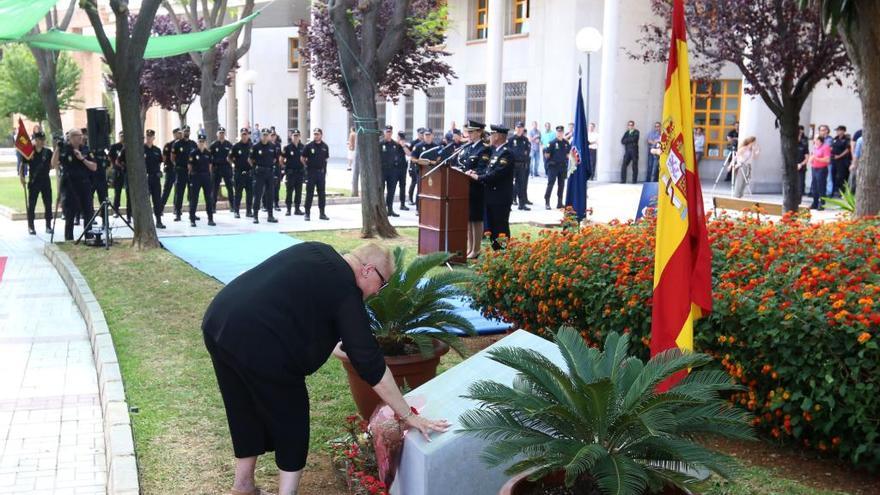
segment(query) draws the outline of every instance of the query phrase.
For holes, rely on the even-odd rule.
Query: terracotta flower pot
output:
[[[499,495],[521,495],[531,493],[534,488],[541,483],[548,487],[560,487],[564,485],[564,473],[560,471],[552,474],[538,481],[532,482],[527,479],[531,472],[527,471],[511,478],[499,491]],[[686,492],[673,487],[667,487],[660,495],[698,495],[692,493]]]
[[[449,345],[435,340],[433,355],[426,357],[421,354],[417,354],[398,356],[386,356],[385,360],[398,386],[403,386],[404,381],[411,390],[421,385],[435,377],[440,358],[449,351]],[[346,370],[352,395],[362,418],[369,419],[380,402],[380,398],[373,390],[371,386],[361,379],[349,360],[345,352],[341,350],[341,343],[333,350],[333,355],[342,361],[343,366]]]

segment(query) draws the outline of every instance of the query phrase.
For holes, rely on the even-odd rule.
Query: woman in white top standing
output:
[[[754,161],[761,153],[754,136],[750,136],[742,140],[731,167],[733,168],[732,182],[734,197],[739,198],[743,196],[744,189],[751,176],[751,172]]]
[[[695,167],[698,167],[704,155],[705,145],[705,136],[704,131],[702,127],[696,127],[694,130],[694,140],[695,162]]]

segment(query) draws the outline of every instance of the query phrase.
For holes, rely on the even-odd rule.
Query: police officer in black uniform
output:
[[[96,193],[97,194],[99,203],[103,204],[104,201],[108,200],[109,195],[107,175],[107,170],[110,162],[107,151],[108,150],[97,148],[92,150],[97,166],[95,171],[90,173],[90,180],[91,188],[90,201]],[[104,216],[105,210],[101,207],[100,212],[103,223],[107,220]],[[87,136],[86,131],[82,131],[84,135],[84,144],[87,145]]]
[[[627,129],[621,139],[621,143],[624,147],[624,155],[621,167],[621,178],[620,183],[626,183],[627,167],[629,164],[632,169],[632,183],[636,183],[638,179],[639,143],[640,135],[639,131],[635,127],[634,121],[627,122]]]
[[[165,227],[161,220],[163,211],[161,195],[162,191],[161,184],[161,166],[163,159],[162,150],[155,146],[155,130],[148,129],[145,134],[144,155],[148,189],[151,199],[156,222],[155,225],[157,229],[164,229]]]
[[[232,144],[226,138],[226,133],[225,128],[219,127],[217,133],[217,139],[210,145],[209,149],[212,157],[213,179],[212,199],[213,201],[212,210],[216,212],[216,205],[219,195],[221,183],[221,178],[224,182],[230,211],[233,211],[234,186],[232,181],[233,177],[232,168],[227,160],[232,148]]]
[[[519,210],[528,211],[527,187],[529,175],[529,171],[531,143],[525,133],[524,122],[518,121],[515,125],[515,134],[507,141],[507,149],[512,153],[514,160],[514,189],[513,204],[517,204]]]
[[[175,142],[183,136],[182,130],[176,127],[173,131],[173,139],[164,145],[162,150],[164,167],[164,181],[161,199],[161,203],[163,212],[171,192],[176,180],[175,165],[172,159],[172,152]]]
[[[49,175],[50,171],[53,167],[52,162],[53,152],[45,147],[45,134],[41,131],[36,131],[33,135],[34,152],[29,160],[22,157],[22,165],[19,170],[22,185],[27,180],[28,203],[27,208],[27,220],[29,234],[35,235],[35,211],[38,194],[42,199],[47,235],[52,233],[51,223],[52,217],[52,194],[51,181]]]
[[[396,185],[400,181],[399,170],[400,157],[404,153],[402,147],[393,138],[393,129],[391,125],[386,125],[384,129],[384,134],[379,144],[380,150],[380,160],[386,191],[386,206],[389,217],[399,217],[399,214],[395,213],[393,209]]]
[[[397,142],[400,147],[400,154],[396,165],[397,175],[397,184],[399,188],[400,204],[400,210],[405,211],[410,209],[406,206],[407,192],[406,182],[409,171],[409,158],[412,149],[406,139],[406,135],[404,131],[398,131],[397,136]]]
[[[283,147],[280,136],[277,133],[273,125],[271,128],[270,142],[274,143],[277,155],[279,158],[274,167],[274,194],[272,198],[275,211],[280,211],[280,189],[283,173],[283,164],[281,158],[283,151]]]
[[[234,177],[235,191],[233,205],[235,218],[240,218],[240,208],[243,190],[247,195],[245,200],[246,208],[246,217],[252,217],[253,193],[253,188],[252,167],[249,161],[250,151],[252,144],[250,138],[250,132],[248,128],[240,128],[240,140],[233,146],[228,159],[229,163],[234,167]]]
[[[301,159],[304,147],[301,141],[301,134],[298,129],[294,129],[291,135],[291,141],[286,145],[282,151],[282,158],[284,163],[284,167],[286,194],[286,216],[290,216],[292,206],[295,206],[294,215],[303,215],[304,213],[300,208],[301,203],[302,191],[305,175],[305,170]]]
[[[172,149],[172,159],[175,165],[175,179],[174,212],[175,216],[174,221],[180,221],[182,212],[184,194],[189,186],[189,158],[197,147],[196,143],[190,139],[190,130],[189,126],[184,126],[182,130],[183,134],[182,138],[176,141]]]
[[[550,142],[544,150],[545,168],[547,172],[547,187],[545,193],[545,209],[551,210],[550,202],[551,194],[555,182],[557,186],[557,203],[556,208],[563,208],[563,196],[568,166],[568,156],[571,150],[571,145],[564,137],[564,127],[560,125],[556,127],[556,138]]]
[[[492,147],[492,155],[489,162],[489,166],[481,172],[470,170],[466,173],[473,179],[484,185],[485,189],[486,213],[488,229],[490,231],[493,250],[500,250],[503,246],[498,241],[499,235],[503,234],[509,238],[510,234],[509,221],[510,209],[513,193],[513,188],[515,157],[510,148],[507,137],[509,129],[501,125],[491,125],[490,143]]]
[[[74,129],[69,132],[68,144],[56,143],[56,149],[52,155],[51,161],[53,169],[62,166],[64,203],[63,208],[65,220],[65,227],[64,232],[65,240],[73,240],[74,219],[78,215],[86,221],[91,218],[94,213],[93,209],[90,172],[96,171],[98,167],[92,154],[87,147],[82,144],[84,134],[78,129]],[[85,237],[91,237],[87,233]]]
[[[329,146],[322,140],[323,134],[321,128],[316,128],[313,132],[313,138],[311,142],[304,147],[302,158],[306,168],[307,178],[307,186],[305,208],[305,220],[310,221],[310,211],[315,190],[317,188],[318,198],[318,203],[320,214],[319,218],[322,220],[329,220],[325,213],[325,206],[326,200],[325,185],[327,161],[329,157]]]
[[[414,194],[419,181],[420,168],[417,164],[410,162],[409,168],[410,184],[408,192],[410,204],[416,204]],[[423,138],[424,128],[417,128],[417,137],[409,143],[409,148],[411,151],[411,158],[419,158],[413,153],[416,147],[423,142]]]
[[[462,135],[461,130],[456,128],[448,133],[451,136],[450,141],[442,150],[440,154],[441,161],[445,160],[451,157],[460,148],[465,144],[462,139]]]
[[[274,190],[274,169],[279,159],[275,143],[270,142],[270,129],[262,129],[261,134],[261,140],[250,148],[250,163],[254,170],[254,192],[255,197],[253,203],[253,223],[258,224],[260,205],[267,205],[268,222],[277,223],[272,206],[275,202],[272,198]],[[266,199],[262,200],[265,193]]]
[[[130,197],[128,189],[125,150],[123,141],[124,135],[121,130],[119,133],[119,141],[111,145],[108,153],[111,164],[113,168],[113,185],[114,191],[113,206],[117,211],[120,206],[122,189],[126,191],[126,217],[130,222],[131,214]]]
[[[468,132],[469,142],[458,156],[459,166],[466,171],[475,171],[478,176],[484,174],[489,165],[492,151],[483,141],[482,136],[485,124],[471,120],[464,126],[464,130]],[[469,200],[468,219],[469,223],[468,236],[468,249],[467,258],[472,259],[479,257],[483,229],[485,202],[484,185],[478,181],[471,181],[469,187]]]
[[[197,148],[191,152],[188,161],[187,172],[189,176],[190,197],[189,210],[189,215],[191,228],[196,226],[196,214],[199,192],[203,191],[204,198],[209,226],[215,226],[213,219],[213,204],[212,197],[213,183],[211,179],[211,175],[213,166],[211,152],[208,147],[207,142],[207,136],[199,133],[198,138]]]

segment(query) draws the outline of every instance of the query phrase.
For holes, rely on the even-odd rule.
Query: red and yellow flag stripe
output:
[[[658,196],[651,348],[652,355],[674,348],[693,350],[693,323],[703,315],[711,311],[711,251],[709,247],[703,202],[698,172],[696,168],[693,140],[693,117],[691,108],[690,81],[683,0],[673,0],[672,31],[664,99]],[[681,377],[677,377],[662,385],[661,390],[671,387]]]

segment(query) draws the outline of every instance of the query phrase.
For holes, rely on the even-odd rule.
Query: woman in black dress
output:
[[[387,249],[375,244],[368,244],[342,256],[329,245],[308,241],[285,249],[235,279],[219,292],[205,313],[202,326],[206,346],[211,356],[226,411],[236,462],[233,495],[260,494],[254,483],[254,470],[258,455],[274,450],[279,473],[279,493],[285,495],[295,494],[306,460],[309,441],[309,404],[304,377],[315,372],[325,363],[340,340],[351,362],[360,375],[407,425],[418,430],[428,439],[431,431],[444,432],[448,427],[446,420],[434,421],[413,414],[403,398],[385,362],[369,324],[364,299],[380,290],[393,270],[393,257]]]

